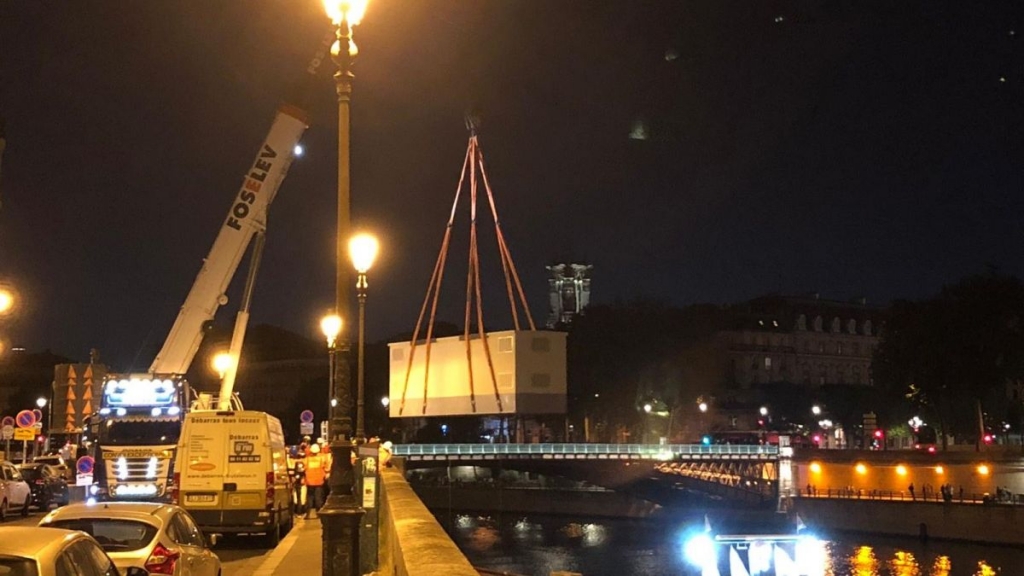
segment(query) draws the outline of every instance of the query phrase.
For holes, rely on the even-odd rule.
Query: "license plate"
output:
[[[216,495],[210,494],[190,494],[186,496],[186,502],[191,503],[212,503],[216,501]]]

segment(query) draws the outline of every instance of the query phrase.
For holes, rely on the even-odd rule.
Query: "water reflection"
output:
[[[498,516],[459,514],[442,520],[457,543],[475,566],[525,575],[545,575],[558,570],[578,572],[588,576],[696,576],[709,573],[687,562],[684,556],[684,534],[693,527],[669,522],[609,520],[547,516]],[[925,545],[911,539],[866,538],[839,538],[826,541],[807,539],[779,544],[758,540],[731,547],[718,545],[716,573],[726,576],[1013,576],[1024,563],[1024,550],[935,542]]]

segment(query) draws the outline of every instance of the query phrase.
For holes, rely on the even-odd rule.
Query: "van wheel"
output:
[[[29,516],[29,509],[31,502],[31,495],[26,498],[26,499],[21,509],[21,515],[23,518]]]
[[[265,534],[266,542],[267,546],[272,549],[277,547],[280,542],[281,536],[281,528],[280,524],[276,524]]]

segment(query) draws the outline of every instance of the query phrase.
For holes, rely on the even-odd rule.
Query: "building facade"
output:
[[[818,387],[825,385],[873,385],[871,370],[872,355],[879,342],[878,331],[881,325],[883,308],[869,305],[863,299],[850,302],[827,300],[814,295],[803,297],[781,296],[761,297],[734,307],[731,328],[716,335],[728,356],[728,371],[725,382],[726,388],[742,390],[770,383],[783,382]]]

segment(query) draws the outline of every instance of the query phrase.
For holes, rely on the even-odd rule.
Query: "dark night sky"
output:
[[[836,299],[866,295],[873,303],[934,293],[942,284],[991,265],[1024,275],[1024,99],[1024,3],[1012,2],[663,2],[373,0],[356,38],[359,45],[353,115],[353,221],[380,232],[384,253],[371,278],[369,332],[374,339],[412,329],[442,235],[466,143],[463,112],[474,108],[484,116],[481,138],[504,227],[539,323],[547,305],[544,265],[557,258],[585,259],[595,265],[594,300],[649,296],[674,303],[738,301],[771,291],[819,293]],[[0,112],[7,121],[8,144],[0,184],[0,278],[17,286],[26,305],[0,328],[6,342],[83,358],[93,346],[118,368],[145,368],[168,331],[280,101],[287,99],[327,24],[318,0],[244,1],[49,2],[0,0]],[[333,297],[335,107],[332,82],[325,77],[314,92],[306,156],[295,163],[270,213],[268,245],[255,296],[253,323],[273,323],[311,336]],[[458,319],[464,285],[466,234],[462,225],[449,267],[444,317]],[[508,328],[499,273],[485,269],[489,328]],[[628,137],[638,119],[648,127],[646,141]],[[494,263],[497,252],[488,231],[482,256]],[[229,323],[236,308],[230,303],[217,318]]]

